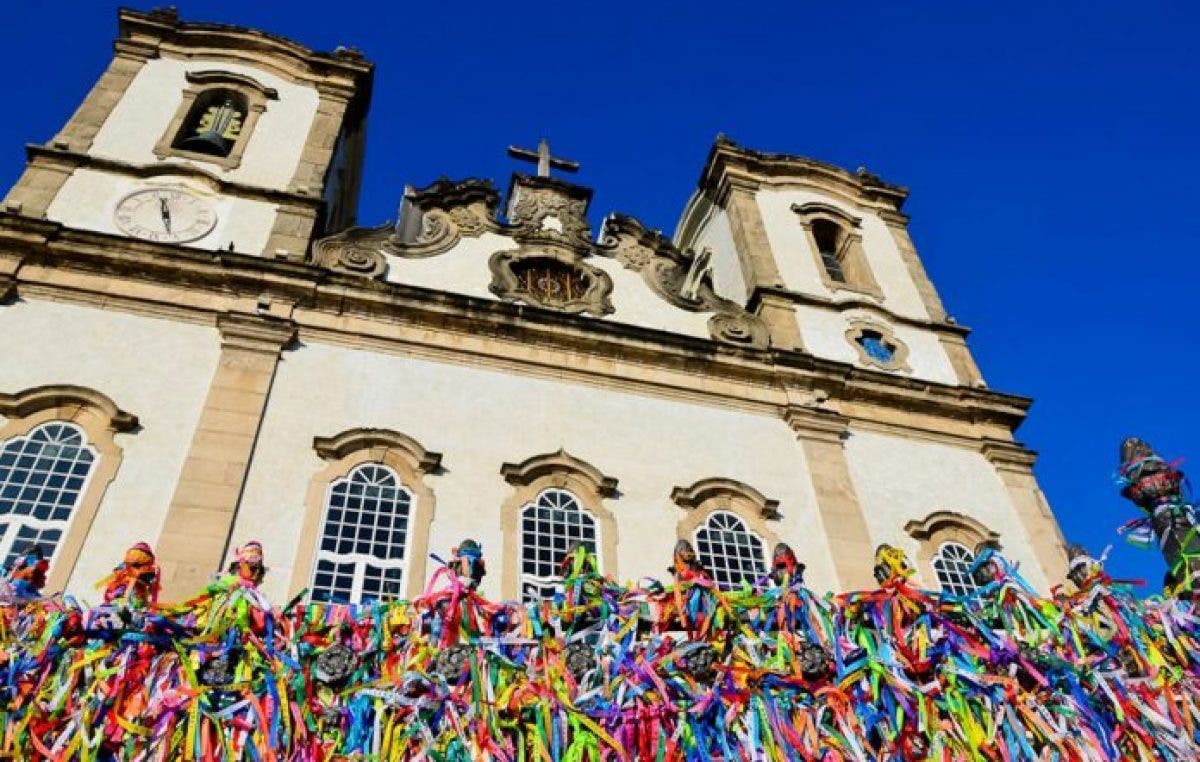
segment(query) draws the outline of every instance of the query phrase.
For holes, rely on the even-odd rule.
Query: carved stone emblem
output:
[[[554,250],[522,250],[515,252],[499,252],[493,255],[489,263],[494,278],[489,289],[500,298],[575,314],[588,312],[599,317],[613,312],[610,298],[612,283],[610,277],[600,269],[584,264],[568,253]]]

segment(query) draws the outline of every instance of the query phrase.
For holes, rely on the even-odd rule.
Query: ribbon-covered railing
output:
[[[881,588],[819,598],[802,585],[794,565],[734,591],[719,590],[698,567],[675,568],[673,585],[621,586],[597,575],[588,555],[576,550],[564,565],[564,590],[555,600],[529,605],[490,602],[474,590],[482,571],[477,552],[442,569],[418,599],[359,606],[301,603],[273,609],[256,588],[259,576],[235,571],[191,601],[176,607],[156,606],[135,553],[107,584],[104,605],[89,609],[68,598],[24,599],[32,588],[19,585],[0,610],[0,698],[4,720],[0,752],[18,759],[139,760],[1006,760],[1195,759],[1200,757],[1200,623],[1188,601],[1141,599],[1104,576],[1097,562],[1076,559],[1070,589],[1039,598],[1001,557],[986,551],[979,559],[979,592],[960,598],[911,586],[902,561],[881,563]],[[241,560],[261,564],[261,548]]]

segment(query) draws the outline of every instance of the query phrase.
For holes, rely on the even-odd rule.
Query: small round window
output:
[[[869,358],[881,363],[890,363],[895,361],[897,345],[889,341],[877,330],[864,329],[855,340]]]

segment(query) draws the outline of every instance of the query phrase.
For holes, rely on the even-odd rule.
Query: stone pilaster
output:
[[[770,343],[773,348],[798,351],[803,351],[804,345],[796,314],[795,305],[791,299],[779,293],[760,290],[753,297],[748,308],[760,317],[766,325],[770,338]]]
[[[730,179],[724,205],[728,215],[732,234],[745,280],[748,297],[753,295],[758,287],[781,288],[783,285],[755,196],[756,185]]]
[[[91,146],[98,132],[147,60],[158,55],[153,45],[130,40],[120,40],[116,43],[114,57],[91,91],[67,123],[51,142],[52,147],[79,152],[86,152]]]
[[[1016,442],[985,440],[982,449],[983,454],[993,465],[1008,491],[1015,511],[1026,532],[1029,543],[1047,581],[1052,584],[1064,577],[1067,566],[1066,544],[1058,524],[1052,513],[1032,471],[1037,455]]]
[[[980,387],[985,385],[981,372],[976,364],[963,336],[944,332],[939,335],[940,343],[946,353],[960,385],[972,387]]]
[[[801,443],[812,479],[818,507],[834,563],[838,588],[844,590],[870,589],[875,586],[872,572],[873,546],[867,524],[852,481],[842,442],[849,431],[846,417],[835,412],[818,408],[792,406],[783,415]]]
[[[223,349],[156,548],[163,571],[163,590],[166,600],[178,600],[192,595],[202,588],[224,561],[241,494],[281,350],[295,335],[294,325],[288,321],[260,316],[226,313],[218,319]]]
[[[908,271],[927,311],[930,319],[935,322],[944,322],[947,316],[943,305],[916,251],[907,229],[907,217],[900,213],[881,214],[895,242]]]

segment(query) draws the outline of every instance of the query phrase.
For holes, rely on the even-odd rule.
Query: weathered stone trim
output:
[[[894,216],[884,216],[885,222],[916,288],[931,321],[936,322],[946,322],[947,316],[944,307],[916,251],[908,232],[906,220]]]
[[[728,188],[725,205],[735,246],[739,257],[747,290],[748,299],[758,287],[782,287],[783,283],[755,196],[757,186],[733,182]]]
[[[113,436],[118,433],[135,433],[138,427],[138,417],[120,409],[111,399],[102,393],[89,388],[69,385],[51,385],[32,388],[16,393],[0,393],[0,415],[9,419],[0,426],[0,442],[28,434],[38,426],[51,421],[64,421],[76,424],[84,430],[89,444],[97,450],[98,456],[85,490],[74,510],[69,524],[58,546],[48,575],[46,589],[50,592],[60,591],[68,584],[106,491],[116,476],[124,454]]]
[[[313,574],[329,485],[361,465],[368,463],[379,463],[396,470],[402,485],[413,494],[406,556],[405,597],[412,600],[424,590],[431,527],[436,513],[436,498],[425,477],[438,472],[442,455],[427,450],[412,438],[399,432],[383,429],[358,428],[328,437],[316,437],[313,441],[314,451],[329,464],[313,476],[306,493],[299,541],[289,586],[289,597],[297,596],[309,586]]]

